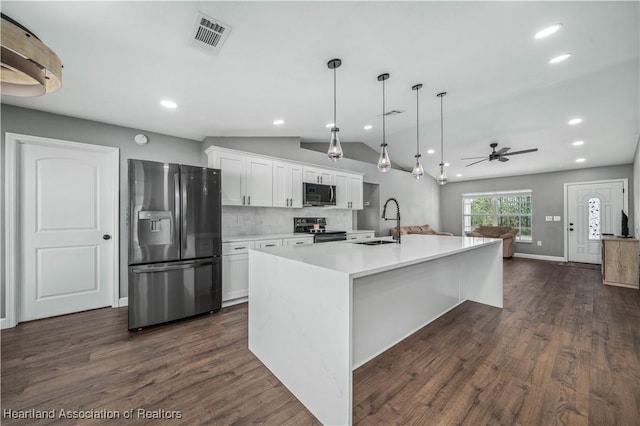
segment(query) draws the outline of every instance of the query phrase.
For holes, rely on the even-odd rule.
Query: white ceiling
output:
[[[325,63],[336,56],[344,61],[338,72],[338,122],[342,142],[363,142],[377,150],[381,140],[382,85],[375,77],[386,71],[392,76],[386,81],[387,109],[405,110],[403,115],[387,118],[387,140],[392,161],[410,170],[416,147],[415,83],[425,85],[420,92],[421,149],[427,173],[436,176],[440,150],[440,105],[436,93],[447,90],[444,100],[444,156],[450,181],[630,163],[639,137],[640,95],[640,2],[631,2],[233,2],[1,2],[2,12],[29,28],[62,58],[64,69],[62,90],[39,98],[2,97],[3,103],[199,140],[209,136],[300,136],[305,142],[329,141],[328,123],[332,121],[332,72]],[[192,47],[189,39],[198,10],[233,27],[218,57]],[[538,147],[539,152],[513,157],[508,163],[486,162],[467,168],[461,158],[488,154],[491,140],[516,150]],[[552,37],[534,41],[535,31],[560,21],[564,27]],[[567,61],[549,66],[549,59],[567,51],[574,55]],[[166,97],[180,104],[177,110],[163,109],[158,102]],[[582,116],[584,123],[568,127],[568,119]],[[287,121],[278,128],[271,123],[278,117]],[[583,147],[572,147],[572,141],[585,140]],[[375,126],[369,132],[362,129],[366,123]],[[426,155],[428,147],[436,150],[435,155]],[[587,160],[577,165],[578,156]]]

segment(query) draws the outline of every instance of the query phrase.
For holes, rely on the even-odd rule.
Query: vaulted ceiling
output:
[[[444,100],[444,160],[451,165],[446,169],[451,181],[586,167],[631,163],[640,130],[640,2],[419,2],[151,2],[1,2],[2,12],[31,30],[62,58],[64,69],[62,90],[39,98],[2,97],[3,103],[199,140],[209,136],[300,136],[304,142],[328,142],[333,113],[333,75],[325,63],[336,56],[344,62],[337,70],[338,123],[342,143],[363,142],[377,150],[382,138],[382,84],[375,78],[384,71],[391,74],[386,83],[386,109],[403,111],[386,119],[386,133],[391,160],[410,170],[416,150],[416,94],[410,87],[420,82],[420,145],[426,171],[436,176],[440,153],[440,105],[436,93],[447,90]],[[233,28],[217,56],[194,47],[190,39],[199,11]],[[492,140],[513,150],[539,148],[538,152],[512,157],[510,162],[486,161],[467,168],[463,158],[489,155]],[[562,30],[542,40],[532,37],[539,29],[562,22]],[[573,55],[566,61],[551,65],[548,60],[565,52]],[[163,98],[175,101],[179,107],[169,111],[158,104]],[[566,123],[577,116],[584,121],[572,127]],[[277,118],[286,121],[279,127],[272,124]]]

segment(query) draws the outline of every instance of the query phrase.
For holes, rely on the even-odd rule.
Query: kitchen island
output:
[[[352,424],[352,371],[466,300],[502,308],[503,298],[502,259],[502,241],[497,239],[419,235],[405,235],[401,244],[366,245],[342,242],[251,250],[249,256],[249,348],[292,393],[324,424]]]

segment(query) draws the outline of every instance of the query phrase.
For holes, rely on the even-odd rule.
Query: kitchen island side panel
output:
[[[262,252],[251,250],[249,254],[249,305],[248,322],[249,348],[260,360],[323,424],[351,424],[352,418],[351,317],[351,285],[347,274],[307,264]]]
[[[441,316],[461,303],[460,294],[460,285],[464,275],[463,273],[465,252],[360,278],[353,279],[353,368],[356,369],[375,357]]]
[[[471,251],[465,253],[465,264],[463,268],[465,274],[462,282],[461,291],[461,296],[462,300],[468,300],[492,306],[499,308],[503,308],[503,267],[502,244],[493,244],[479,247]]]

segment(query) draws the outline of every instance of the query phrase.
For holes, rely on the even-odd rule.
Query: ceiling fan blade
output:
[[[507,152],[507,151],[511,149],[510,147],[504,147],[494,153],[497,155],[502,155]]]
[[[488,157],[485,156],[480,156],[476,157],[471,157],[461,158],[461,160],[477,159],[486,158]]]
[[[485,158],[484,159],[474,162],[465,166],[466,167],[468,167],[481,162],[486,161],[489,159]]]
[[[503,154],[503,156],[507,156],[511,155],[522,154],[527,153],[534,152],[538,151],[538,148],[534,148],[536,149],[530,149],[519,151]]]
[[[509,159],[502,156],[501,156],[497,159],[501,162],[505,162],[510,160]]]

